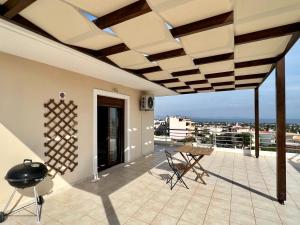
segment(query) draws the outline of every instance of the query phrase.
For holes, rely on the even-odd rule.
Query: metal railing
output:
[[[195,141],[191,144],[204,147],[211,146],[222,148],[240,149],[244,149],[255,150],[255,137],[254,132],[228,132],[224,131],[218,132],[198,132],[194,135]],[[259,146],[261,151],[276,151],[276,132],[260,132],[259,136],[260,138]],[[300,153],[300,142],[294,141],[292,135],[287,134],[286,139],[286,148],[287,152],[296,152]],[[173,140],[168,136],[155,136],[154,140],[158,142],[179,143],[183,143],[183,141],[179,141]]]
[[[201,133],[196,136],[197,144],[200,146],[204,144],[206,144],[204,145],[210,144],[216,147],[224,148],[245,149],[251,149],[252,143],[251,133],[247,132],[239,133],[241,132],[211,132],[209,135],[210,135],[211,143],[208,143],[206,140],[204,143],[202,142],[203,138],[202,139],[203,135]],[[207,138],[207,134],[205,134]]]
[[[270,151],[276,151],[276,132],[274,131],[266,133],[261,133],[259,134],[260,140],[260,148],[261,150]],[[295,141],[293,140],[294,134],[286,134],[286,151],[289,152],[300,152],[300,143],[299,141]]]

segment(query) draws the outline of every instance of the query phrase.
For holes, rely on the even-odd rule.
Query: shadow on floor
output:
[[[300,159],[298,157],[300,156],[299,152],[298,154],[296,154],[292,157],[288,159],[288,163],[296,170],[300,173]],[[296,159],[297,158],[299,159]]]
[[[227,178],[215,173],[208,171],[207,171],[209,174],[214,176],[218,178],[228,182],[232,184],[242,188],[256,194],[273,201],[277,201],[277,199],[272,196],[269,195],[254,189],[250,187],[239,183]]]
[[[128,163],[121,164],[106,170],[100,173],[99,176],[101,180],[93,184],[85,185],[80,185],[74,186],[79,189],[98,195],[101,199],[104,208],[106,213],[107,220],[110,225],[120,225],[121,223],[116,212],[112,203],[109,196],[120,189],[141,176],[146,173],[150,174],[161,180],[165,181],[170,175],[167,173],[157,175],[152,173],[151,169],[159,167],[162,163],[162,166],[165,170],[169,171],[167,167],[164,162],[166,159],[164,151],[167,150],[172,154],[175,154],[174,147],[164,146],[155,146],[155,153],[138,160],[136,164]],[[144,165],[138,170],[130,170],[136,166],[141,166],[142,163]],[[105,174],[111,174],[106,177],[102,178]],[[116,174],[115,170],[119,170]],[[115,182],[116,179],[120,182]],[[147,160],[151,158],[151,160]]]

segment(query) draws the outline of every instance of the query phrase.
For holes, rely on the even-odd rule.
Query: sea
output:
[[[249,118],[209,118],[191,117],[186,117],[189,118],[195,122],[217,122],[236,123],[254,123],[254,117],[253,119]],[[260,118],[260,123],[270,123],[268,124],[276,123],[276,119],[275,118],[273,119]],[[291,124],[299,124],[300,126],[300,119],[288,119],[287,117],[286,123]],[[165,119],[165,117],[157,117],[157,119]]]
[[[192,121],[197,122],[220,122],[233,123],[237,122],[242,123],[253,123],[254,121],[254,119],[246,118],[195,118],[191,117]],[[267,119],[261,118],[260,121],[260,123],[276,123],[276,119]],[[293,124],[300,124],[300,119],[288,119],[287,118],[286,123]]]

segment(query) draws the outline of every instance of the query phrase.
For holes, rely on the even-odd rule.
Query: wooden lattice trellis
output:
[[[47,121],[44,124],[47,130],[44,135],[47,139],[44,145],[47,149],[44,155],[49,158],[45,164],[49,167],[51,176],[55,176],[59,172],[62,176],[68,170],[72,172],[78,164],[76,160],[78,156],[76,152],[78,148],[77,143],[78,139],[77,136],[78,130],[76,129],[77,123],[76,119],[77,115],[76,111],[77,107],[73,101],[65,102],[65,100],[61,100],[56,103],[54,99],[50,99],[44,106],[47,110],[47,111],[44,115]]]

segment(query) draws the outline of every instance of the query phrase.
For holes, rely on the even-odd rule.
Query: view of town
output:
[[[255,139],[254,122],[235,122],[207,120],[193,120],[187,117],[173,116],[168,116],[163,119],[155,119],[154,124],[154,128],[155,142],[162,144],[174,144],[187,143],[198,146],[214,146],[224,148],[233,148],[254,150]],[[265,122],[260,124],[260,131],[259,135],[260,139],[260,149],[266,151],[276,151],[276,123],[269,123]],[[286,144],[288,152],[293,152],[300,149],[300,123],[288,123],[286,127],[286,138],[287,136]]]

